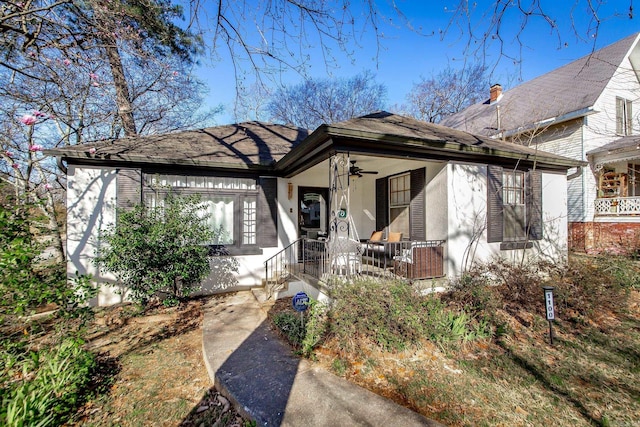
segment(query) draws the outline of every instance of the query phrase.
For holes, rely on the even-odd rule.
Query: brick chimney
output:
[[[502,93],[502,86],[499,84],[495,84],[490,87],[490,103],[494,103],[495,102],[501,97]]]

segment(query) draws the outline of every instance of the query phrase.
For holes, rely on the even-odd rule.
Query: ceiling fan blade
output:
[[[356,161],[351,159],[350,164],[351,162],[351,166],[349,169],[349,175],[354,176],[362,177],[362,174],[378,174],[378,172],[376,171],[366,171],[355,165]]]

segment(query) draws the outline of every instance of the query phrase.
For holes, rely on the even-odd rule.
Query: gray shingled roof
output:
[[[560,169],[576,166],[579,162],[524,146],[473,135],[469,133],[382,111],[365,116],[329,125],[322,125],[310,135],[307,130],[289,126],[252,122],[160,135],[126,138],[112,141],[48,150],[46,154],[92,163],[118,163],[127,162],[163,165],[167,164],[218,168],[255,169],[293,173],[306,169],[331,154],[338,146],[343,150],[357,149],[360,153],[374,153],[405,158],[410,157],[455,160],[498,162],[502,161],[517,162],[521,161],[536,162],[540,165]]]
[[[349,132],[361,132],[370,137],[374,134],[388,137],[393,136],[415,141],[433,142],[444,149],[450,144],[452,149],[460,151],[467,147],[479,153],[483,152],[490,153],[510,153],[515,155],[534,156],[544,156],[561,160],[568,160],[567,158],[547,153],[542,153],[534,148],[481,136],[474,135],[470,133],[441,125],[425,122],[411,118],[382,111],[365,116],[327,126],[330,134]]]
[[[96,143],[91,143],[70,147],[47,150],[46,154],[78,159],[101,159],[115,161],[124,161],[144,163],[192,165],[245,168],[255,166],[269,166],[276,162],[307,137],[310,132],[302,128],[258,122],[253,122],[213,127],[196,130],[157,135],[128,138]],[[95,149],[95,153],[90,153],[90,149]]]
[[[637,33],[568,64],[504,92],[500,100],[490,104],[488,100],[471,106],[466,109],[443,120],[440,124],[482,135],[493,135],[501,131],[512,131],[530,126],[547,119],[560,117],[574,113],[579,115],[593,105],[631,48],[638,35]],[[498,108],[501,122],[499,130],[497,125]]]
[[[389,155],[401,155],[408,158],[412,154],[428,153],[432,158],[456,160],[500,162],[505,160],[537,162],[541,165],[570,167],[577,166],[581,163],[568,158],[540,151],[523,145],[500,141],[489,137],[479,136],[433,123],[429,123],[383,111],[329,125],[322,125],[304,142],[283,159],[278,165],[292,163],[305,152],[327,140],[363,141],[367,143],[367,147],[375,152],[383,152]]]
[[[625,150],[629,148],[636,148],[640,147],[640,135],[631,135],[616,140],[597,148],[590,151],[585,154],[589,155],[587,156],[596,154],[601,153],[611,152],[619,150]]]

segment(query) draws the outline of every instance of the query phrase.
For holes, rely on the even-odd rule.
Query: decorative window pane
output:
[[[504,221],[503,226],[504,240],[522,240],[526,238],[526,221],[525,198],[525,185],[524,172],[514,171],[503,172],[503,205]]]
[[[246,198],[243,203],[243,244],[256,244],[256,219],[257,217],[256,200]]]
[[[188,175],[158,174],[145,174],[145,188],[143,194],[143,199],[148,206],[162,206],[162,202],[170,190],[175,190],[176,194],[200,194],[205,207],[203,213],[208,215],[209,225],[216,230],[216,240],[210,243],[230,246],[257,245],[257,180],[249,178],[219,177]]]
[[[207,213],[210,215],[208,220],[210,225],[216,232],[216,237],[215,244],[234,244],[234,198],[230,197],[207,195],[204,203],[207,207]]]

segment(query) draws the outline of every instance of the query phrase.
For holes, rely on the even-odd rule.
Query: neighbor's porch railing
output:
[[[343,273],[350,276],[356,275],[363,277],[396,279],[408,281],[441,277],[445,276],[444,269],[445,240],[387,242],[358,242],[351,255],[331,258],[328,252],[329,245],[327,241],[302,238],[296,241],[265,262],[265,283],[269,296],[293,277],[302,278],[306,275],[319,280],[330,281],[336,275]],[[347,262],[350,265],[330,266],[331,262]]]
[[[595,216],[604,215],[613,215],[617,216],[630,215],[640,215],[640,197],[614,197],[610,198],[599,198],[595,200]]]

